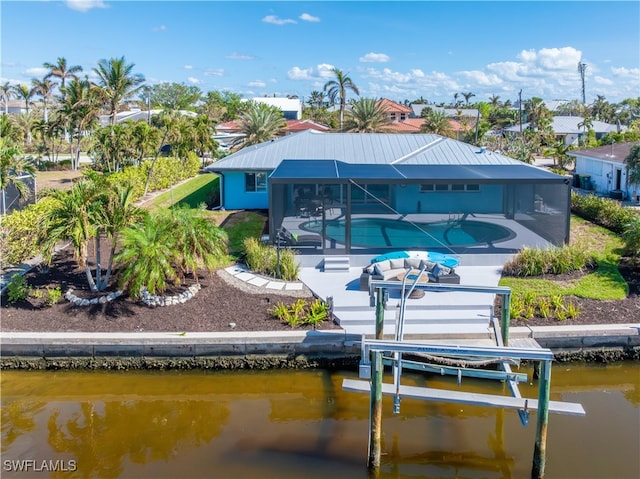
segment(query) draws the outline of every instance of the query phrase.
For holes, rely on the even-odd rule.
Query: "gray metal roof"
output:
[[[270,176],[270,181],[278,183],[307,180],[313,182],[324,181],[337,182],[356,181],[406,183],[427,181],[432,182],[466,182],[471,181],[479,183],[504,182],[514,183],[535,181],[539,183],[562,183],[569,180],[541,168],[532,167],[520,161],[516,164],[504,165],[491,164],[487,165],[460,164],[456,165],[415,165],[397,164],[375,165],[346,163],[334,160],[284,160]]]
[[[309,160],[337,160],[345,163],[379,165],[505,165],[522,164],[520,161],[452,139],[433,134],[325,133],[308,130],[243,149],[205,168],[209,172],[261,170],[274,170],[284,159]]]
[[[584,117],[574,116],[554,116],[551,125],[553,132],[557,134],[583,134],[585,131],[582,126],[578,126],[584,121]],[[598,133],[618,132],[618,126],[613,124],[609,124],[601,121],[593,120],[591,129]],[[515,125],[504,129],[505,131],[514,132],[519,132],[521,126]],[[522,124],[523,129],[528,127],[529,123]],[[623,131],[626,127],[622,127]]]
[[[575,150],[567,152],[567,155],[575,157],[582,157],[620,163],[625,163],[626,159],[629,156],[632,146],[637,143],[629,142],[624,143],[616,143],[595,148],[579,150]]]

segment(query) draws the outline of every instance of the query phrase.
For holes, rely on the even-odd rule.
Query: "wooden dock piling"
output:
[[[543,479],[546,461],[546,446],[548,423],[551,371],[551,361],[541,361],[540,367],[538,408],[537,419],[536,436],[531,477],[534,479]]]

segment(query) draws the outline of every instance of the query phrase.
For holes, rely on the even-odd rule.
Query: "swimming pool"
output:
[[[509,228],[489,222],[466,220],[454,222],[412,223],[402,220],[396,220],[385,218],[354,218],[351,222],[351,245],[358,247],[395,247],[402,248],[415,247],[426,248],[464,246],[472,246],[495,243],[513,238],[515,234]],[[326,238],[341,243],[345,242],[345,220],[326,220]],[[300,226],[305,230],[320,233],[322,228],[322,221],[310,221]]]

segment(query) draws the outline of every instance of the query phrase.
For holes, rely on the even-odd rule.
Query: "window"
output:
[[[436,184],[435,186],[435,190],[438,191],[448,191],[449,189],[449,185],[447,184]]]
[[[447,191],[458,192],[462,192],[479,191],[480,189],[479,184],[458,184],[460,183],[452,184],[433,184],[419,184],[419,192],[443,192]]]
[[[434,191],[434,184],[420,184],[419,191],[421,192]]]
[[[266,191],[267,180],[267,176],[265,172],[258,172],[254,173],[245,173],[245,192],[253,192]]]

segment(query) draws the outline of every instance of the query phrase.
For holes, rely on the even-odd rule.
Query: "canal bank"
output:
[[[1,351],[0,368],[7,369],[222,369],[263,369],[280,368],[347,367],[357,365],[360,354],[360,336],[337,330],[325,331],[243,332],[209,333],[87,333],[73,332],[59,333],[3,332],[0,342]],[[535,327],[515,327],[510,329],[510,338],[534,338],[541,347],[552,349],[557,361],[583,360],[605,362],[629,359],[640,359],[640,323],[629,324]],[[437,342],[466,341],[459,338],[453,340],[441,339]],[[436,338],[423,338],[432,342]]]

